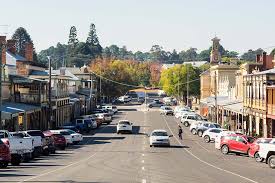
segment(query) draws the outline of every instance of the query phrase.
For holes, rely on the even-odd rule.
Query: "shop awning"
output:
[[[237,103],[224,106],[224,109],[234,112],[238,113],[242,113],[243,109],[243,103],[241,102]]]
[[[2,103],[1,111],[2,115],[2,119],[12,119],[14,117],[18,116],[19,113],[31,113],[36,111],[40,111],[41,109],[41,107],[39,106],[30,105],[21,103],[5,102]]]

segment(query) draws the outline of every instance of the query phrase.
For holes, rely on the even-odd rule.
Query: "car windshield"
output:
[[[118,123],[121,125],[130,125],[130,122],[128,121],[122,121]]]
[[[60,131],[60,134],[63,135],[69,135],[71,134],[67,131]]]
[[[27,133],[31,136],[39,136],[43,138],[44,138],[44,134],[40,131],[28,131]]]
[[[167,132],[161,131],[155,131],[157,132],[153,132],[152,135],[153,136],[168,136]]]
[[[70,134],[75,134],[76,132],[72,130],[68,129],[66,131]]]

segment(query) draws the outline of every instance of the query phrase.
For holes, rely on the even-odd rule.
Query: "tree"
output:
[[[179,55],[175,49],[174,49],[172,53],[169,55],[169,59],[170,63],[181,63]]]
[[[19,29],[18,27],[12,37],[13,40],[16,40],[16,52],[23,57],[25,56],[25,47],[27,43],[32,43],[33,45],[33,42],[29,34],[28,33],[25,28],[21,27],[19,27]],[[34,47],[33,46],[34,61],[37,61],[37,55]]]
[[[249,50],[241,56],[241,59],[249,61],[256,61],[256,55],[258,54],[262,54],[263,50],[263,49],[260,48],[256,50],[249,49],[251,50]]]
[[[185,64],[187,65],[183,65],[175,66],[169,69],[165,70],[161,73],[160,83],[163,89],[168,95],[177,96],[178,96],[178,91],[180,96],[178,97],[182,98],[183,96],[184,101],[186,101],[187,89],[187,82],[186,84],[187,78],[187,73],[188,71],[189,81],[189,94],[191,95],[198,96],[200,92],[200,86],[199,75],[201,71],[197,68],[194,67],[190,64]]]
[[[197,49],[195,48],[191,48],[193,47],[189,48],[190,49],[186,50],[185,55],[185,61],[196,61],[197,59],[197,51],[196,53]]]
[[[275,53],[275,48],[271,51],[270,55],[273,57],[274,57]]]
[[[79,41],[78,42],[77,35],[77,30],[75,26],[72,26],[70,29],[69,37],[68,44],[70,47],[75,48]]]
[[[86,44],[90,47],[92,54],[94,57],[101,56],[102,52],[102,48],[99,42],[99,41],[96,31],[95,24],[91,23],[90,28],[86,42]]]
[[[198,54],[197,59],[201,61],[210,61],[210,55],[211,49],[210,48],[206,50],[203,50]]]

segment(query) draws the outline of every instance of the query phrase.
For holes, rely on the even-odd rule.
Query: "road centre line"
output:
[[[197,156],[195,155],[190,151],[186,149],[182,149],[184,150],[190,155],[192,156],[199,161],[213,168],[227,173],[241,178],[246,180],[250,182],[257,183],[258,183],[258,182],[248,178],[236,173],[230,171],[216,166],[201,159]],[[166,119],[163,117],[164,120],[169,130],[175,138],[180,145],[183,146],[184,146],[179,139],[175,136]]]
[[[146,179],[142,179],[142,183],[146,183]]]
[[[93,157],[99,152],[100,152],[104,149],[107,144],[108,143],[104,144],[100,150],[98,151],[97,151],[87,158],[80,160],[76,162],[70,164],[66,166],[59,168],[58,168],[54,170],[49,171],[35,176],[24,180],[23,181],[19,181],[19,183],[26,182],[40,177],[53,173],[58,171],[63,170],[72,166],[79,164],[83,162],[85,162],[89,160]],[[126,112],[124,117],[124,121],[125,120],[128,114],[128,112]],[[107,126],[107,125],[103,128],[101,129],[105,129]],[[112,136],[116,135],[116,134],[115,132]]]

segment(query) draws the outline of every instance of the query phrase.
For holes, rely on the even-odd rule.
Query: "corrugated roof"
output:
[[[18,54],[14,54],[8,51],[6,51],[6,55],[7,54],[12,57],[16,60],[23,61],[27,61],[26,58],[23,57]]]
[[[271,74],[275,74],[275,68],[271,69],[259,72],[250,74],[247,75],[258,75]]]
[[[49,75],[48,72],[43,71],[33,70],[30,74],[30,75],[43,76],[48,76]]]

